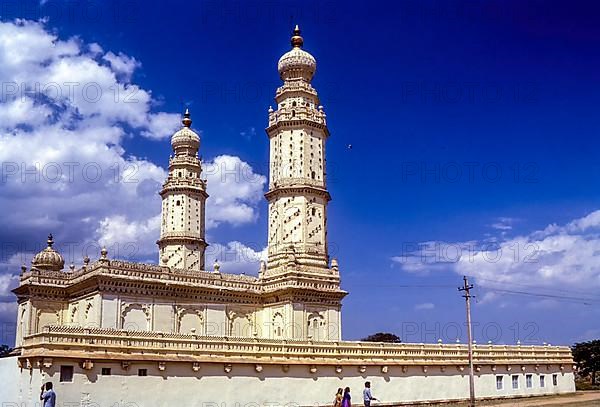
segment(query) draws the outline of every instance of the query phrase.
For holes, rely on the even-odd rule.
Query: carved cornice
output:
[[[64,302],[97,292],[106,292],[137,296],[185,299],[206,302],[258,305],[274,303],[276,297],[289,299],[295,301],[307,301],[312,303],[337,304],[347,293],[339,289],[339,275],[317,271],[301,267],[297,270],[290,270],[275,274],[267,274],[261,279],[251,276],[173,269],[162,266],[127,262],[116,260],[94,263],[85,270],[80,270],[70,274],[64,273],[58,276],[53,272],[36,272],[32,275],[26,276],[21,285],[14,290],[21,302],[30,299],[44,299]],[[50,280],[55,284],[47,284]]]
[[[423,367],[442,366],[464,366],[468,364],[468,350],[465,344],[397,344],[354,342],[322,342],[307,340],[281,340],[176,334],[59,326],[46,327],[44,332],[26,336],[21,351],[20,359],[35,358],[73,358],[134,361],[143,349],[143,360],[240,363],[263,363],[346,366],[419,366]],[[534,371],[536,365],[551,365],[555,371],[559,371],[561,366],[573,366],[571,348],[558,346],[536,346],[474,345],[475,364],[481,366],[523,366]]]
[[[303,126],[315,128],[323,131],[325,138],[329,137],[330,133],[325,122],[320,123],[314,120],[309,119],[297,118],[291,118],[283,120],[270,122],[269,127],[266,128],[266,132],[269,138],[276,136],[278,134],[278,130],[282,129],[295,128],[302,127]]]
[[[320,187],[309,185],[288,185],[286,186],[277,186],[270,190],[264,195],[266,199],[270,201],[278,198],[282,196],[299,195],[314,195],[319,196],[323,198],[327,201],[331,201],[331,197],[329,193],[326,189]]]

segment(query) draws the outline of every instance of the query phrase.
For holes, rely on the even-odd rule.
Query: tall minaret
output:
[[[268,261],[265,275],[273,275],[291,269],[330,273],[327,240],[327,206],[330,196],[326,188],[325,155],[325,142],[329,135],[326,123],[326,117],[316,91],[310,84],[316,68],[316,62],[313,56],[302,49],[303,41],[297,25],[291,39],[292,49],[281,57],[278,63],[278,69],[283,85],[277,89],[275,99],[278,109],[269,108],[269,125],[266,131],[270,140],[270,167],[269,190],[265,195],[269,203],[268,248]]]
[[[202,170],[198,154],[200,143],[200,137],[190,127],[192,122],[188,108],[182,121],[183,127],[172,136],[171,141],[174,154],[169,161],[169,173],[160,193],[162,201],[161,233],[158,241],[160,264],[179,269],[197,270],[204,270],[204,255],[206,246],[205,237],[205,202],[208,196],[206,192],[206,181],[200,178]]]

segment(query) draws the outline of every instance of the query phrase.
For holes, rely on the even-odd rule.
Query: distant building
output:
[[[173,154],[169,161],[169,172],[160,194],[162,198],[161,230],[158,245],[158,265],[135,263],[112,259],[105,248],[94,262],[84,258],[83,268],[64,270],[64,260],[49,235],[48,247],[35,256],[30,269],[22,268],[20,285],[14,291],[18,298],[18,322],[15,357],[0,360],[0,377],[9,394],[6,400],[33,406],[37,401],[36,390],[47,380],[54,381],[59,402],[112,407],[117,403],[139,406],[202,405],[209,403],[234,403],[314,405],[330,403],[338,387],[351,386],[357,401],[366,377],[373,383],[373,393],[386,402],[465,399],[468,395],[467,352],[465,344],[387,344],[341,341],[341,302],[347,293],[341,289],[338,260],[329,258],[327,242],[327,207],[330,197],[326,182],[325,142],[329,136],[325,114],[311,81],[316,69],[316,59],[303,49],[303,39],[297,26],[291,39],[292,49],[280,58],[277,69],[284,84],[276,90],[276,109],[269,108],[267,133],[270,144],[268,243],[268,259],[259,266],[258,277],[227,274],[216,260],[209,271],[205,265],[205,203],[208,196],[199,158],[200,138],[192,129],[191,113],[185,111],[181,129],[171,138]],[[477,397],[501,397],[574,392],[573,363],[569,348],[553,346],[509,346],[475,345]]]

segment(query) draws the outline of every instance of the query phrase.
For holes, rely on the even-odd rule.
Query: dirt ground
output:
[[[576,394],[561,396],[539,397],[512,400],[479,402],[475,405],[483,407],[536,407],[558,407],[562,406],[575,407],[600,407],[600,391],[587,391],[585,392],[577,392]],[[461,407],[466,406],[466,404],[463,403],[459,404],[454,404]]]

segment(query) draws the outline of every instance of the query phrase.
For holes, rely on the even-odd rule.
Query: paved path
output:
[[[482,406],[489,407],[505,407],[509,406],[514,407],[531,407],[560,406],[585,407],[600,407],[600,391],[587,391],[585,392],[578,392],[574,395],[547,397],[537,397],[529,399],[513,400],[509,400],[501,402],[491,402],[481,403]]]

